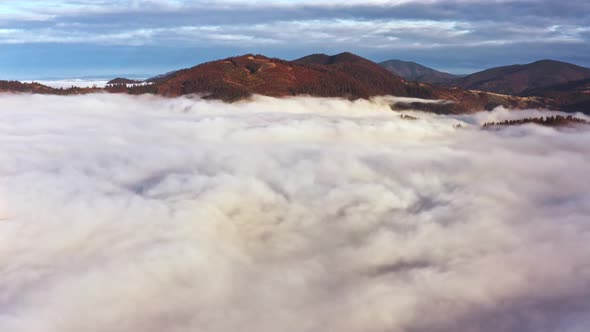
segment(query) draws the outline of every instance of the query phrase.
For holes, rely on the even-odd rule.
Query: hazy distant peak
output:
[[[439,71],[414,62],[395,59],[381,62],[380,65],[389,71],[408,80],[426,83],[437,83],[446,82],[459,76],[448,73]]]

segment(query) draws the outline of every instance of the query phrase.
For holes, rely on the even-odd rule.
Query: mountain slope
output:
[[[460,78],[456,79],[448,84],[468,89],[487,91],[505,94],[519,95],[528,90],[546,87],[590,78],[590,69],[567,63],[551,60],[543,60],[524,65],[515,65],[493,68],[479,72]]]
[[[165,79],[173,75],[177,72],[177,70],[173,70],[175,71],[172,71],[149,78],[144,81],[146,82],[157,82]]]
[[[399,60],[387,60],[378,64],[392,73],[408,80],[432,84],[446,82],[459,77],[459,76],[444,72],[438,71],[434,69],[421,65],[417,63]]]
[[[572,112],[582,112],[590,115],[590,79],[564,83],[547,87],[531,89],[527,90],[522,93],[523,96],[537,96],[545,98],[551,102],[550,107],[559,108],[565,111]]]

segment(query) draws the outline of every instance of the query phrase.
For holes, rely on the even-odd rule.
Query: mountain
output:
[[[187,94],[200,94],[208,98],[232,101],[240,99],[256,94],[278,97],[298,95],[307,95],[325,97],[367,98],[380,95],[391,95],[411,97],[432,98],[433,94],[431,87],[408,82],[391,74],[373,62],[349,53],[343,53],[329,58],[321,57],[314,59],[288,61],[251,54],[209,62],[190,68],[177,71],[163,77],[150,86],[132,90],[132,93],[145,91],[168,96],[177,96]]]
[[[392,73],[408,80],[432,84],[447,82],[461,76],[439,71],[422,65],[417,63],[399,60],[387,60],[378,64]]]
[[[391,95],[402,97],[433,99],[445,99],[447,103],[429,103],[417,102],[399,103],[394,106],[398,109],[405,109],[409,108],[441,113],[459,113],[493,108],[500,105],[516,108],[541,107],[543,103],[535,98],[521,98],[481,92],[475,92],[457,88],[437,87],[422,83],[407,81],[400,77],[393,75],[386,69],[371,61],[351,53],[342,53],[335,55],[315,54],[291,61],[250,54],[209,62],[190,68],[182,69],[164,76],[147,86],[111,89],[106,90],[113,92],[126,92],[134,94],[150,93],[168,96],[177,96],[189,94],[197,94],[207,98],[234,101],[246,98],[254,94],[278,97],[301,95],[324,97],[342,97],[350,99],[366,99],[376,96]]]
[[[411,82],[393,74],[376,63],[351,53],[332,55],[316,54],[293,61],[289,61],[252,54],[223,59],[168,73],[144,84],[111,84],[104,88],[88,88],[54,89],[37,85],[33,86],[12,83],[3,91],[18,91],[60,94],[75,94],[105,91],[110,93],[153,94],[172,97],[193,94],[200,95],[204,98],[217,99],[229,102],[241,100],[256,94],[275,97],[283,97],[301,95],[355,99],[367,99],[377,96],[389,95],[411,98],[403,102],[398,102],[391,106],[395,109],[416,109],[439,113],[459,113],[489,110],[501,105],[512,108],[522,108],[543,107],[548,102],[535,97],[517,97],[479,91],[472,91],[454,87],[442,87],[416,82]],[[423,102],[412,98],[433,99],[444,100],[444,102]],[[127,82],[127,79],[119,78],[113,82]]]
[[[543,60],[523,65],[515,65],[492,68],[450,81],[449,85],[461,87],[466,89],[479,90],[512,95],[519,95],[526,91],[571,82],[582,80],[590,78],[590,69],[568,63],[551,60]]]

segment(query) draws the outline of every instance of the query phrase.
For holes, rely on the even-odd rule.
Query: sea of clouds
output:
[[[511,111],[502,109],[473,115],[445,116],[408,111],[418,120],[403,119],[388,106],[397,100],[386,97],[369,101],[304,98],[276,99],[263,97],[232,104],[189,98],[164,99],[155,97],[98,94],[83,96],[0,95],[0,332],[152,332],[217,331],[458,332],[587,332],[590,328],[590,129],[585,126],[559,129],[530,125],[481,130],[483,122],[542,114],[538,111]]]
[[[23,81],[23,83],[31,83],[36,82],[56,89],[63,88],[65,89],[73,87],[86,88],[90,88],[94,87],[99,88],[104,88],[109,80],[101,79],[56,79],[54,80],[33,80]]]

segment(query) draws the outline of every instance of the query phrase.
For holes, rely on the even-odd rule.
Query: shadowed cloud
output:
[[[482,123],[538,115],[540,110],[512,111],[501,109],[469,115],[447,116],[405,111],[418,119],[409,121],[390,109],[391,98],[351,101],[340,99],[255,97],[248,101],[231,104],[198,99],[98,94],[81,96],[2,95],[0,123],[0,261],[0,330],[22,332],[127,331],[251,331],[434,332],[466,331],[489,332],[587,331],[589,327],[590,251],[590,197],[585,179],[590,163],[590,132],[587,126],[555,129],[530,124],[482,131]]]

